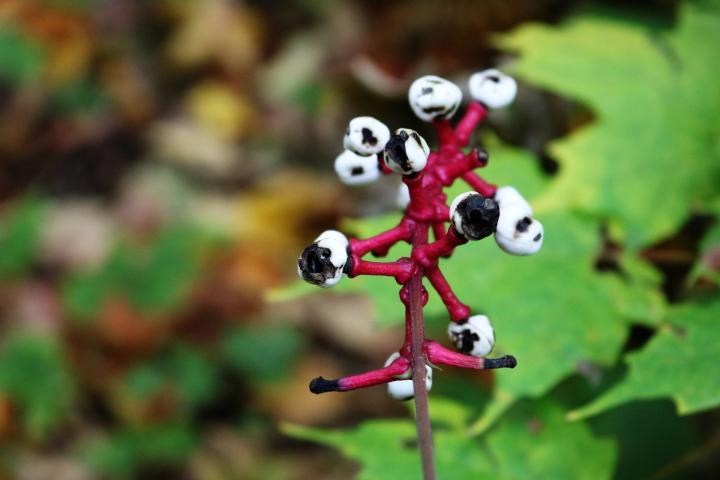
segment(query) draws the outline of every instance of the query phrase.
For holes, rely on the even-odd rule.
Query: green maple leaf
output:
[[[611,478],[617,457],[617,448],[613,440],[594,437],[589,427],[584,424],[575,425],[566,421],[564,411],[561,407],[547,400],[535,403],[519,405],[502,420],[496,429],[488,434],[488,444],[491,452],[498,464],[497,473],[499,478],[523,480],[536,479],[584,479],[591,480]]]
[[[576,207],[619,222],[625,232],[627,244],[633,249],[650,243],[676,231],[697,203],[708,199],[720,187],[720,123],[720,90],[716,86],[720,71],[716,48],[720,43],[720,16],[692,4],[684,4],[675,30],[668,34],[660,34],[638,23],[599,15],[574,18],[559,27],[540,25],[525,26],[501,38],[500,45],[521,55],[513,70],[532,83],[587,104],[597,116],[595,122],[550,145],[550,152],[562,164],[558,179],[542,201],[549,204]]]
[[[641,351],[632,353],[627,356],[629,371],[625,378],[591,403],[570,413],[572,419],[588,417],[630,401],[670,397],[676,404],[679,414],[689,414],[720,405],[720,377],[713,370],[720,362],[720,303],[717,299],[710,303],[695,303],[683,305],[672,310],[668,318],[669,324],[662,328],[658,332]]]
[[[352,430],[338,431],[330,431],[292,426],[286,426],[283,431],[295,437],[313,441],[337,448],[344,455],[360,463],[363,468],[357,480],[377,480],[407,478],[421,478],[420,459],[416,444],[416,426],[408,420],[369,420]],[[434,442],[436,446],[436,467],[442,478],[463,480],[491,474],[489,460],[477,443],[470,438],[453,432],[435,430],[434,435]]]
[[[470,437],[464,427],[471,414],[466,407],[438,397],[430,404],[434,427],[436,466],[439,478],[448,479],[489,478],[508,479],[601,479],[610,477],[616,457],[615,447],[611,440],[594,438],[586,424],[565,422],[561,408],[549,402],[514,409],[501,423],[498,428],[487,435],[487,445],[480,439]],[[354,429],[330,431],[296,426],[285,426],[283,431],[294,437],[313,441],[337,448],[344,455],[360,463],[363,467],[357,479],[379,480],[405,478],[420,478],[420,460],[415,441],[415,426],[410,420],[368,420]]]

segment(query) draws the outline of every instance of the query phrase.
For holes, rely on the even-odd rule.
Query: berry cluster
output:
[[[405,214],[397,226],[370,238],[348,240],[342,233],[332,230],[323,233],[303,251],[298,261],[298,274],[305,280],[321,287],[333,287],[343,276],[376,275],[393,277],[401,286],[400,297],[406,308],[406,339],[400,350],[392,354],[383,368],[334,380],[315,378],[310,384],[311,392],[345,391],[386,383],[392,398],[405,400],[413,398],[410,307],[409,280],[416,275],[424,276],[436,290],[448,310],[450,321],[448,333],[453,344],[462,353],[454,352],[429,339],[423,339],[422,347],[426,363],[426,385],[429,390],[432,382],[432,366],[448,365],[475,369],[512,368],[516,365],[515,357],[485,358],[494,346],[494,332],[488,316],[472,313],[471,309],[457,298],[439,268],[439,259],[449,257],[457,246],[493,235],[500,249],[515,255],[529,255],[538,251],[542,245],[543,227],[532,215],[531,207],[515,188],[508,186],[499,188],[487,182],[473,171],[488,164],[488,154],[480,146],[464,152],[475,128],[487,115],[489,109],[505,107],[514,100],[518,86],[511,77],[493,69],[472,74],[468,85],[472,99],[463,117],[454,128],[448,120],[455,114],[462,100],[461,88],[447,80],[436,76],[424,76],[412,83],[408,93],[409,104],[418,118],[433,124],[439,139],[438,151],[430,151],[427,142],[414,130],[402,128],[392,133],[386,125],[372,117],[358,117],[351,120],[344,138],[345,151],[335,160],[335,169],[342,182],[351,185],[367,184],[383,174],[399,173],[403,178],[398,200]],[[376,262],[363,259],[369,252],[378,257],[384,257],[391,246],[402,241],[412,244],[411,257],[385,262]],[[449,208],[444,190],[460,177],[474,190],[455,197]],[[422,287],[422,306],[426,304],[429,293]],[[429,240],[431,230],[434,241]]]

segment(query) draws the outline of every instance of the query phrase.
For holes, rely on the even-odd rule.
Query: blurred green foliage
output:
[[[177,411],[184,417],[188,417],[194,408],[201,406],[216,397],[219,386],[216,368],[204,355],[192,347],[185,345],[176,345],[167,351],[139,365],[129,372],[126,378],[124,387],[128,396],[137,400],[147,400],[169,388],[177,407]]]
[[[0,22],[0,78],[1,78],[14,84],[18,84],[35,80],[43,68],[45,59],[42,50],[36,45],[35,45],[24,36],[13,26],[4,22]]]
[[[304,341],[295,329],[282,325],[274,326],[266,325],[260,327],[254,327],[236,328],[227,333],[222,343],[221,349],[222,355],[234,371],[256,382],[275,382],[285,379],[289,373],[287,368],[300,354]]]
[[[75,317],[89,319],[96,318],[105,300],[113,296],[128,299],[140,312],[155,313],[164,313],[170,309],[182,307],[182,302],[199,271],[202,249],[208,246],[203,233],[186,226],[175,226],[165,230],[155,237],[149,245],[135,245],[122,243],[116,247],[107,262],[94,271],[76,274],[66,282],[65,298],[69,312]]]
[[[196,445],[198,436],[185,424],[168,423],[164,424],[125,429],[114,432],[110,437],[89,442],[81,446],[78,454],[86,460],[93,471],[99,474],[113,478],[133,478],[141,467],[145,465],[172,465],[183,461]]]
[[[71,408],[75,393],[75,386],[67,365],[57,342],[51,337],[18,332],[4,338],[0,347],[0,396],[11,401],[14,409],[19,413],[23,429],[33,438],[38,440],[54,432],[65,420]]]
[[[25,274],[32,264],[36,257],[41,225],[44,220],[44,213],[46,205],[37,197],[29,196],[15,203],[9,211],[4,212],[3,222],[0,226],[0,249],[3,253],[0,257],[0,279],[5,280]]]

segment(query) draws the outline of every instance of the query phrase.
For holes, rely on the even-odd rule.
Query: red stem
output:
[[[487,110],[479,102],[473,101],[469,104],[464,116],[458,123],[455,129],[455,135],[459,146],[466,146],[474,130],[477,126],[487,115]]]
[[[471,311],[469,307],[461,302],[455,294],[439,268],[436,265],[429,268],[425,269],[425,275],[429,280],[441,298],[447,309],[451,319],[454,322],[460,322],[470,317]]]
[[[384,276],[394,277],[397,283],[403,285],[406,283],[417,269],[414,262],[409,259],[402,259],[392,262],[375,262],[363,260],[353,254],[352,261],[353,261],[352,270],[348,276],[352,278],[361,275]]]
[[[462,178],[476,191],[485,197],[493,197],[497,189],[496,186],[487,182],[474,172],[473,171],[469,171],[462,175]]]
[[[352,253],[360,257],[371,251],[380,254],[386,254],[388,249],[395,244],[401,241],[409,241],[411,234],[411,223],[407,219],[403,219],[400,224],[393,228],[372,237],[365,239],[350,239],[350,245]]]

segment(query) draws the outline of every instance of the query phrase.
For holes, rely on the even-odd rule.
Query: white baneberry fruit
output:
[[[532,216],[532,208],[528,201],[521,195],[517,189],[511,186],[505,186],[497,189],[493,197],[497,201],[501,208],[504,207],[515,207],[523,211],[525,215]]]
[[[350,150],[346,150],[337,156],[334,165],[335,171],[342,182],[347,185],[362,185],[374,182],[380,177],[380,169],[378,163],[378,159],[376,155],[368,156],[359,155]]]
[[[386,125],[373,117],[368,116],[354,117],[349,123],[343,141],[345,148],[354,152],[360,155],[375,155],[383,151],[385,145],[390,138],[390,130]]]
[[[305,248],[298,260],[298,276],[308,282],[326,288],[334,286],[341,280],[346,268],[350,266],[348,253],[349,241],[342,233],[334,230],[329,230],[324,232],[309,246]]]
[[[405,183],[401,183],[398,188],[396,199],[396,204],[401,210],[405,210],[410,202],[410,194],[409,189]]]
[[[395,172],[404,175],[411,175],[420,172],[425,168],[430,151],[427,143],[415,130],[401,128],[395,132],[385,146],[383,157],[386,165]]]
[[[515,188],[509,186],[498,189],[494,196],[500,207],[500,212],[495,235],[496,242],[501,249],[510,254],[524,256],[533,254],[539,251],[542,246],[544,235],[544,229],[541,223],[532,217],[532,209],[530,205]]]
[[[451,340],[459,351],[478,357],[483,357],[489,354],[493,349],[495,342],[495,338],[493,328],[488,317],[484,315],[475,315],[468,318],[465,322],[459,323],[451,322],[448,328],[448,334]]]
[[[490,69],[475,73],[469,79],[469,87],[470,93],[473,98],[487,107],[493,109],[505,107],[513,102],[517,93],[517,84],[513,78],[495,69]]]
[[[395,400],[406,401],[414,398],[414,390],[413,381],[411,377],[412,373],[412,369],[408,369],[406,373],[402,375],[400,380],[391,381],[387,385],[389,396]],[[429,392],[432,387],[432,368],[426,364],[426,379],[425,377],[427,391]],[[395,351],[388,359],[385,364],[386,367],[400,357],[399,353]]]
[[[448,80],[434,75],[426,75],[415,80],[411,85],[408,92],[408,101],[413,111],[417,117],[426,122],[431,122],[435,120],[448,119],[454,115],[458,108],[462,100],[462,93],[459,87]]]

